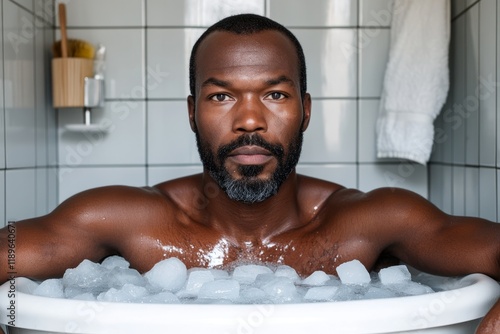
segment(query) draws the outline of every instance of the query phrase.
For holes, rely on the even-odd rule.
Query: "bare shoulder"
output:
[[[53,215],[64,215],[66,218],[70,217],[79,219],[83,222],[87,222],[111,220],[112,221],[117,220],[126,221],[135,217],[148,217],[153,207],[156,209],[163,207],[167,199],[163,194],[153,187],[110,186],[106,186],[87,190],[73,196],[64,201],[59,207],[54,210]]]
[[[98,261],[109,255],[118,254],[132,242],[141,238],[144,232],[152,229],[161,219],[167,215],[169,206],[165,196],[153,188],[141,188],[122,186],[109,186],[84,191],[69,198],[62,203],[51,213],[43,216],[16,222],[15,227],[16,235],[17,273],[22,276],[38,278],[59,277],[63,274],[65,269],[74,267],[84,259]],[[5,253],[6,230],[2,229],[0,233],[0,255]],[[5,279],[4,272],[0,271],[0,282]]]
[[[367,192],[344,188],[331,194],[325,204],[324,223],[333,227],[349,223],[348,229],[366,234],[368,239],[379,237],[382,243],[384,239],[388,242],[416,233],[432,233],[440,229],[444,223],[449,220],[449,216],[440,210],[430,202],[418,194],[411,191],[399,188],[380,188]]]

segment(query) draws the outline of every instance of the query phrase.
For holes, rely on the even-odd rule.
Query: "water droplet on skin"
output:
[[[224,260],[228,253],[229,247],[229,243],[226,239],[222,239],[208,252],[204,251],[200,249],[197,254],[200,259],[204,260],[206,264],[209,268],[212,267],[221,266],[224,264]]]

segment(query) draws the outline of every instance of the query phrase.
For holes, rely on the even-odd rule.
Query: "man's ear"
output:
[[[303,104],[303,116],[302,129],[300,130],[304,131],[306,130],[308,126],[310,121],[312,104],[310,94],[306,93],[304,97],[302,102]]]
[[[188,109],[190,126],[193,132],[196,132],[195,111],[195,103],[194,99],[192,95],[189,95],[187,98]]]

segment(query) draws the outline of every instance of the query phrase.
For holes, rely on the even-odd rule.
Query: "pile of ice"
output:
[[[115,302],[156,303],[228,303],[241,304],[264,303],[287,303],[337,301],[396,297],[429,293],[434,291],[428,286],[412,281],[412,277],[407,267],[402,265],[382,269],[379,273],[369,273],[357,259],[337,266],[338,277],[328,274],[323,271],[315,271],[309,277],[301,278],[294,269],[286,265],[272,266],[249,264],[236,266],[232,271],[213,269],[194,268],[187,270],[183,262],[176,258],[169,258],[158,263],[149,271],[142,275],[136,270],[129,267],[129,263],[121,257],[113,256],[106,259],[100,264],[85,260],[76,268],[67,270],[62,279],[49,279],[40,283],[32,293],[36,295],[48,297]]]

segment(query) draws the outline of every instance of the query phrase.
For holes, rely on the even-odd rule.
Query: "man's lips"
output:
[[[251,145],[252,146],[243,146],[235,149],[229,154],[228,158],[239,164],[246,165],[260,165],[265,163],[272,159],[273,155],[267,150],[259,146],[255,146]]]

